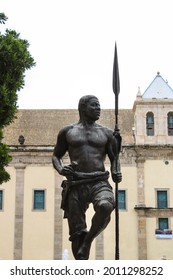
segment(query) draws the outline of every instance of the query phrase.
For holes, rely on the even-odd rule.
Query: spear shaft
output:
[[[115,42],[114,58],[113,69],[113,91],[115,95],[115,128],[114,133],[115,139],[117,136],[117,140],[120,142],[120,137],[118,123],[118,97],[120,90],[119,71],[118,64],[117,47]],[[115,185],[115,201],[116,205],[115,210],[115,236],[116,234],[115,243],[116,244],[115,251],[115,259],[118,260],[119,260],[119,218],[118,199],[118,182],[116,182]],[[116,159],[116,171],[118,171],[118,159]],[[120,150],[120,144],[119,142],[118,144],[118,154]],[[117,154],[116,157],[118,157]]]

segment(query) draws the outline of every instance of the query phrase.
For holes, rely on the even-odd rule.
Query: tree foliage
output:
[[[7,166],[9,162],[10,162],[12,158],[9,154],[10,150],[9,152],[9,147],[5,144],[1,142],[3,137],[2,133],[2,129],[0,129],[0,184],[4,183],[2,182],[7,182],[10,178],[10,177],[9,173],[5,170],[5,166]]]
[[[6,29],[3,35],[0,31],[0,184],[7,181],[10,177],[8,173],[6,172],[4,167],[7,166],[12,157],[9,154],[9,150],[8,146],[2,143],[3,135],[3,128],[8,125],[14,120],[17,109],[17,99],[18,97],[17,92],[24,87],[25,83],[24,79],[25,77],[25,71],[33,67],[35,64],[34,60],[30,53],[28,49],[29,45],[28,41],[20,38],[20,34],[14,30]],[[0,24],[5,24],[7,18],[4,13],[0,13]]]

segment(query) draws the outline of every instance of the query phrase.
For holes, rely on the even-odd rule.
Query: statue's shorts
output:
[[[111,212],[115,207],[114,197],[113,193],[112,188],[109,183],[108,180],[99,180],[99,181],[87,183],[83,183],[83,184],[70,187],[69,191],[67,196],[66,203],[67,206],[65,212],[66,212],[66,216],[64,216],[68,219],[69,229],[69,233],[70,237],[69,240],[72,240],[78,236],[87,231],[86,228],[87,227],[86,222],[86,218],[85,214],[87,209],[88,209],[90,203],[94,204],[93,205],[94,210],[97,211],[97,205],[102,201],[107,202],[111,209]]]

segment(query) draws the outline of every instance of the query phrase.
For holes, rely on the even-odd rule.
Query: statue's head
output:
[[[97,114],[96,120],[97,119],[98,119],[100,115],[100,105],[99,101],[97,97],[93,95],[84,95],[86,96],[82,96],[79,101],[78,108],[79,112],[80,120],[84,118],[85,118],[87,106],[89,102],[90,106],[91,107],[93,108],[93,112],[96,112]]]

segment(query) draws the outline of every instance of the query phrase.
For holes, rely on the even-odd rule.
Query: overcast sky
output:
[[[26,73],[25,88],[19,92],[19,98],[18,102],[19,108],[77,108],[79,98],[86,94],[94,94],[99,98],[102,108],[114,108],[114,95],[112,89],[112,73],[114,49],[114,42],[117,41],[120,78],[120,93],[119,108],[132,108],[139,86],[142,94],[159,71],[162,77],[173,87],[173,32],[172,0],[14,0],[0,0],[0,9],[8,18],[5,28],[15,29],[20,34],[21,38],[29,40],[30,46],[30,52],[36,61],[37,65]]]

